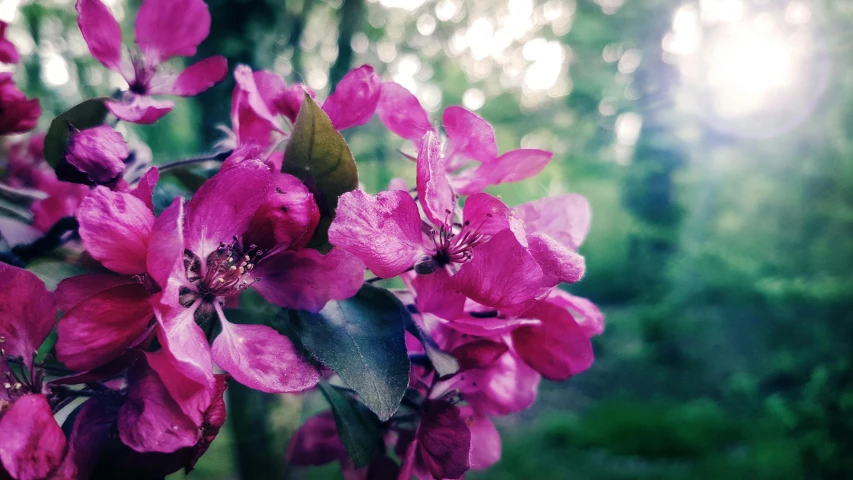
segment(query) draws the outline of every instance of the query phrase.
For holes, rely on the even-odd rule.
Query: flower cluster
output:
[[[229,72],[224,56],[205,58],[174,75],[167,61],[193,55],[210,30],[210,14],[203,0],[144,0],[136,16],[135,49],[123,51],[121,27],[101,0],[77,0],[78,24],[93,57],[128,81],[122,95],[88,100],[53,119],[46,133],[6,139],[7,160],[0,191],[12,214],[0,219],[0,237],[6,246],[0,276],[0,478],[33,479],[120,478],[125,471],[144,479],[193,468],[225,423],[225,389],[231,380],[266,393],[297,393],[319,388],[333,409],[308,419],[291,440],[287,456],[296,466],[339,462],[347,478],[459,478],[468,470],[488,467],[500,458],[500,438],[491,418],[531,407],[541,378],[564,380],[587,369],[594,359],[590,338],[603,330],[603,317],[592,303],[557,288],[581,279],[586,265],[578,251],[590,227],[590,208],[583,196],[564,194],[509,207],[485,188],[534,177],[551,161],[552,153],[529,148],[499,154],[493,128],[483,119],[459,106],[446,108],[437,127],[412,93],[363,66],[350,71],[322,103],[304,84],[288,85],[274,73],[239,65],[233,70],[231,124],[213,156],[154,167],[144,146],[127,140],[113,127],[119,121],[150,125],[168,113],[174,105],[153,95],[193,96],[223,81]],[[339,131],[369,123],[375,116],[391,131],[414,145],[415,187],[398,178],[375,195],[359,187],[355,160]],[[0,134],[18,134],[34,129],[41,114],[38,100],[27,100],[7,74],[0,75]],[[86,272],[61,279],[53,292],[27,267],[44,256]],[[177,170],[198,181],[177,195],[166,187]],[[17,62],[15,46],[1,39],[0,61]],[[213,173],[187,171],[202,162],[219,162]]]

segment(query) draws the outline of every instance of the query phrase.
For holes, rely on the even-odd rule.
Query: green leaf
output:
[[[103,124],[108,112],[105,103],[108,98],[100,97],[87,100],[73,107],[55,118],[51,123],[45,138],[44,153],[46,160],[55,169],[63,159],[68,139],[68,128],[69,124],[76,128],[81,130],[94,127]]]
[[[294,331],[303,347],[319,361],[335,371],[345,383],[357,392],[362,402],[383,421],[391,417],[397,409],[408,385],[410,364],[405,345],[405,323],[410,314],[394,295],[386,290],[365,284],[354,297],[341,301],[330,301],[320,313],[292,312],[291,317]]]
[[[357,469],[367,466],[371,460],[384,450],[384,443],[381,436],[377,419],[371,412],[359,408],[344,395],[324,381],[320,381],[319,388],[331,406],[338,432],[342,442],[347,452]]]
[[[314,195],[323,220],[315,233],[315,246],[325,245],[328,226],[334,215],[338,200],[341,194],[358,188],[358,179],[357,168],[352,154],[344,138],[334,128],[328,116],[306,92],[291,137],[285,149],[282,171],[295,176],[304,182]]]

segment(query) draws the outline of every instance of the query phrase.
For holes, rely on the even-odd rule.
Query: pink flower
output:
[[[56,311],[53,295],[46,290],[43,282],[30,272],[19,268],[0,263],[0,289],[3,293],[0,304],[0,416],[0,476],[6,473],[16,479],[38,479],[45,478],[58,467],[64,455],[66,444],[65,436],[53,417],[53,413],[43,393],[45,389],[44,374],[34,364],[35,353],[44,341],[54,326]],[[10,368],[8,357],[15,358],[20,368]]]
[[[6,37],[8,23],[4,21],[0,21],[0,63],[12,64],[20,62],[20,55],[16,48]]]
[[[11,73],[0,73],[0,135],[27,132],[35,127],[42,112],[39,101],[35,99],[26,99],[25,95],[18,89],[13,80]]]
[[[294,123],[303,99],[303,92],[308,88],[300,84],[288,87],[280,77],[269,71],[253,71],[247,66],[239,64],[233,73],[237,84],[232,95],[231,119],[234,137],[232,148],[253,140],[266,149],[273,143],[272,135],[276,133],[286,139],[287,131],[279,117],[283,117],[290,124]],[[365,124],[372,118],[380,98],[380,79],[371,66],[364,65],[351,71],[341,79],[334,93],[327,98],[322,106],[337,131]]]
[[[472,441],[471,432],[459,408],[445,400],[427,400],[424,406],[424,413],[416,431],[408,439],[403,437],[396,447],[403,460],[398,479],[408,479],[414,476],[421,480],[434,479],[454,479],[462,477],[470,467],[470,452]]]
[[[154,223],[148,257],[148,272],[164,290],[156,308],[161,343],[184,374],[202,384],[209,383],[212,375],[211,359],[246,386],[269,392],[291,392],[313,387],[320,373],[298,353],[289,339],[267,326],[254,324],[235,324],[227,320],[223,304],[250,286],[270,302],[285,307],[319,311],[328,300],[348,298],[356,293],[363,281],[363,263],[340,249],[324,254],[303,247],[306,229],[315,222],[315,217],[297,204],[293,216],[272,214],[275,209],[292,202],[313,202],[305,186],[292,177],[270,171],[267,165],[256,159],[226,165],[199,189],[184,209],[183,200],[177,199]],[[210,325],[212,318],[218,318],[222,331],[210,347],[198,322]],[[253,234],[273,231],[276,244],[265,250],[253,243]],[[271,227],[262,226],[266,222],[276,223]]]
[[[494,131],[490,124],[475,114],[461,107],[451,106],[444,110],[442,122],[448,140],[445,154],[447,171],[451,178],[451,184],[460,195],[469,195],[481,191],[487,186],[520,181],[536,175],[546,166],[553,156],[551,152],[535,149],[516,149],[498,156]],[[393,82],[383,82],[380,102],[376,110],[380,119],[388,129],[418,146],[426,132],[438,132],[430,123],[428,116],[416,98],[402,86]],[[469,165],[472,161],[479,164],[475,166]]]
[[[197,95],[223,80],[227,74],[227,62],[223,56],[209,57],[190,66],[177,76],[160,71],[161,65],[173,57],[187,57],[195,55],[198,46],[209,34],[211,19],[207,5],[201,0],[145,0],[140,7],[136,20],[135,40],[137,47],[127,56],[122,54],[122,34],[120,26],[106,6],[99,0],[78,0],[76,6],[78,13],[78,24],[92,55],[106,67],[121,74],[128,83],[129,89],[121,102],[111,101],[106,103],[111,112],[121,119],[134,123],[149,124],[154,123],[173,108],[173,102],[153,99],[152,95],[170,94],[187,97]]]
[[[336,217],[329,231],[330,242],[359,257],[378,277],[391,278],[413,268],[418,274],[418,291],[429,289],[439,290],[444,309],[460,309],[465,295],[480,303],[503,309],[519,308],[539,294],[543,284],[543,270],[521,242],[525,239],[519,223],[513,218],[511,210],[496,198],[484,193],[475,194],[468,198],[463,208],[460,223],[455,220],[456,198],[444,174],[443,161],[439,154],[437,135],[429,132],[422,143],[418,159],[417,192],[427,223],[422,222],[417,203],[406,191],[381,191],[375,198],[360,190],[346,193],[340,198]]]
[[[116,183],[124,172],[126,167],[124,162],[129,157],[129,149],[121,134],[107,125],[103,125],[81,131],[71,127],[68,143],[66,149],[65,160],[74,170],[69,177],[82,177],[78,183],[105,185]]]

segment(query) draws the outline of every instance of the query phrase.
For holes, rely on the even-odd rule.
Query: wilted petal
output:
[[[361,259],[373,273],[382,278],[391,278],[412,267],[423,251],[422,244],[423,240],[420,215],[416,203],[408,192],[398,190],[381,192],[376,196],[371,196],[361,190],[355,190],[344,194],[340,197],[335,218],[329,230],[329,239],[332,244],[351,253]]]
[[[569,247],[558,242],[546,234],[535,233],[527,236],[529,253],[536,259],[544,274],[542,283],[545,288],[550,288],[561,282],[572,283],[579,281],[585,272],[585,258]]]
[[[145,260],[151,231],[155,220],[153,212],[140,200],[131,194],[111,191],[105,187],[99,186],[84,200],[78,209],[77,215],[80,225],[79,232],[89,253],[106,267],[118,273],[129,275],[145,273],[147,269]]]
[[[489,186],[520,181],[534,176],[541,172],[553,156],[553,153],[542,150],[532,149],[519,149],[505,153],[493,161],[483,164],[476,168],[465,171],[451,180],[453,185],[461,195],[470,195],[480,191]]]
[[[122,174],[126,167],[124,162],[129,155],[128,146],[121,134],[106,125],[103,125],[81,131],[74,129],[70,133],[66,151],[65,160],[81,173],[85,175],[89,182],[102,185],[110,183],[118,179]]]
[[[301,248],[308,244],[320,220],[320,213],[313,195],[305,185],[294,176],[277,172],[272,174],[274,186],[254,215],[243,239],[245,244],[253,244],[264,251],[275,246],[291,249]]]
[[[230,243],[234,237],[242,235],[247,229],[254,213],[266,198],[271,189],[271,176],[268,167],[260,160],[249,160],[220,171],[202,185],[194,195],[187,206],[186,211],[185,243],[186,247],[204,261],[222,242]]]
[[[226,57],[218,55],[204,59],[193,64],[186,68],[177,78],[171,90],[173,94],[185,97],[191,97],[203,92],[224,80],[228,73],[228,67]]]
[[[31,394],[19,397],[0,419],[0,462],[7,472],[16,480],[40,480],[45,478],[60,465],[66,450],[66,438],[53,416],[51,409],[44,395]]]
[[[476,160],[483,163],[489,162],[497,157],[497,146],[494,131],[490,124],[475,114],[459,106],[451,106],[444,110],[442,118],[444,127],[448,137],[449,149],[447,153],[448,170],[454,170],[463,164],[466,159]]]
[[[348,456],[340,439],[332,411],[328,410],[308,418],[290,439],[287,451],[287,461],[294,465],[307,465],[318,466],[347,459]]]
[[[319,312],[329,300],[343,300],[356,294],[364,280],[364,263],[353,255],[336,247],[324,255],[314,249],[303,249],[295,252],[285,251],[263,259],[251,273],[260,280],[252,286],[268,301],[282,307]]]
[[[594,358],[592,347],[589,339],[567,310],[547,302],[539,302],[536,306],[525,312],[524,316],[540,318],[543,322],[537,326],[527,326],[516,329],[512,333],[513,347],[522,359],[546,378],[557,381],[565,380],[589,368]]]
[[[433,130],[427,114],[415,96],[399,84],[392,82],[384,82],[381,87],[380,99],[376,111],[382,123],[391,131],[401,137],[418,144],[426,133]]]
[[[76,7],[78,14],[77,23],[93,57],[99,61],[108,68],[121,73],[122,39],[122,33],[119,25],[107,6],[99,0],[77,0]]]
[[[489,241],[473,249],[473,259],[467,263],[463,264],[458,273],[451,278],[452,284],[456,289],[478,303],[509,312],[515,312],[539,293],[543,278],[543,272],[532,255],[520,244],[511,230],[507,229],[493,236]]]
[[[213,359],[221,368],[229,373],[239,382],[251,388],[270,393],[286,393],[303,391],[317,384],[320,373],[307,359],[303,358],[291,341],[268,326],[253,324],[235,324],[228,322],[219,306],[215,304],[223,330],[213,343],[212,348]]]
[[[447,173],[445,169],[445,164],[440,152],[438,137],[434,132],[428,132],[422,140],[417,159],[417,191],[419,201],[427,217],[433,225],[440,226],[451,220],[450,213],[454,211],[456,200],[447,178]]]
[[[329,117],[335,129],[339,131],[348,128],[365,124],[372,118],[380,98],[381,86],[381,80],[370,65],[364,65],[347,73],[336,86],[334,93],[327,98],[322,107],[324,111]]]
[[[169,392],[156,372],[148,366],[146,362],[140,361],[132,368],[128,379],[129,387],[127,399],[120,409],[118,420],[118,432],[123,443],[138,452],[157,452],[166,453],[173,452],[181,448],[194,445],[200,438],[200,426],[187,416]]]
[[[457,407],[446,401],[439,400],[430,402],[417,434],[419,459],[436,479],[453,479],[461,477],[470,467],[469,454],[472,437],[469,428]]]
[[[183,56],[187,57],[195,55],[197,47],[209,34],[211,18],[207,5],[201,0],[145,0],[139,9],[136,20],[136,42],[148,60],[155,64],[163,62],[174,56]]]
[[[133,283],[114,287],[96,294],[82,301],[68,311],[58,324],[57,358],[72,370],[84,371],[93,369],[105,364],[121,355],[127,349],[146,331],[153,317],[153,312],[149,302],[149,294],[142,285]]]
[[[523,220],[528,231],[533,232],[545,233],[559,242],[576,249],[580,247],[589,231],[591,220],[591,211],[588,200],[581,195],[571,194],[566,194],[544,198],[523,204],[514,208],[516,216]]]
[[[122,120],[138,124],[152,124],[170,112],[174,107],[173,101],[153,99],[153,97],[140,95],[133,95],[128,102],[114,101],[107,101],[106,106],[115,116]]]
[[[44,283],[34,274],[26,270],[0,262],[0,334],[4,341],[0,345],[8,355],[20,357],[29,365],[32,359],[33,352],[39,348],[54,326],[56,315],[56,309],[54,295],[46,289]],[[5,363],[5,359],[0,355],[0,369]]]

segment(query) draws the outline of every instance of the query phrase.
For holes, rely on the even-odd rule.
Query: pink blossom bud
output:
[[[107,184],[116,180],[125,170],[125,160],[129,154],[128,146],[121,134],[106,125],[80,131],[72,127],[69,137],[65,158],[68,163],[87,176],[91,183],[100,184]]]

